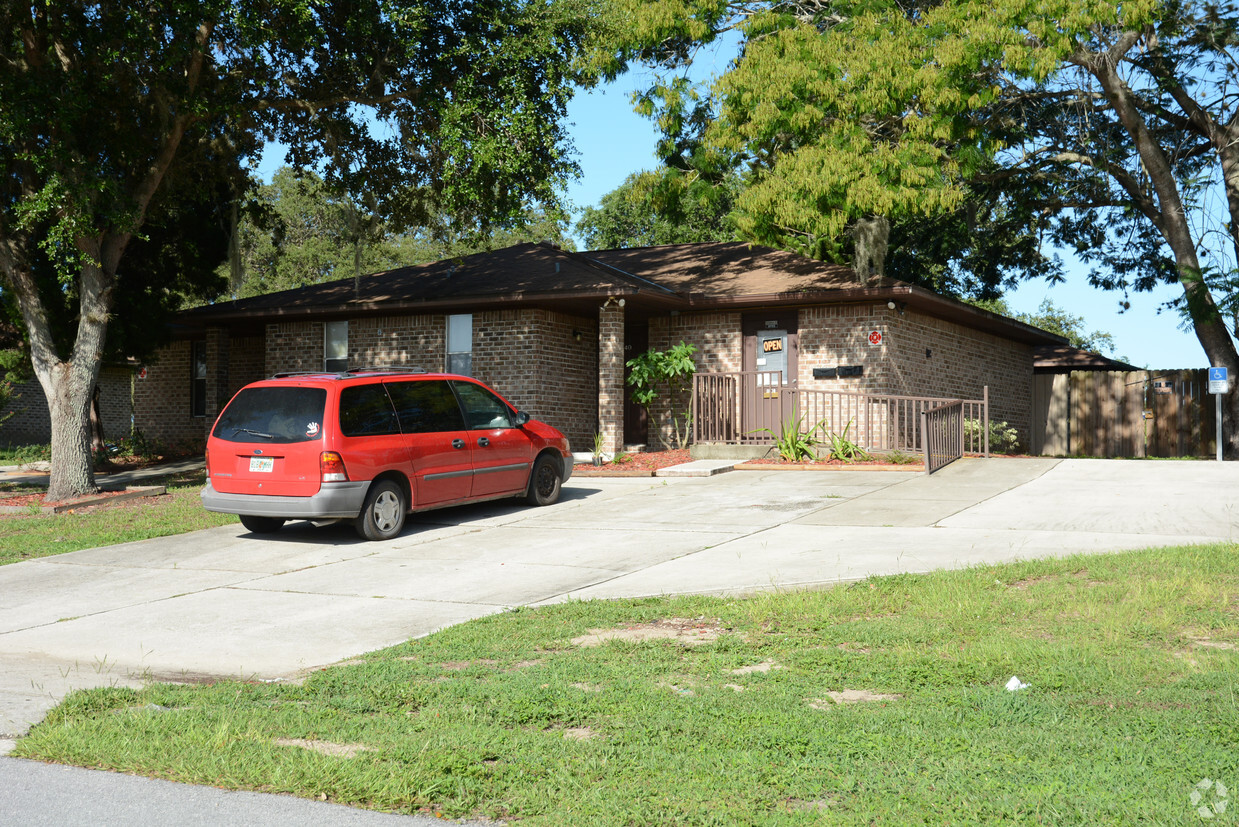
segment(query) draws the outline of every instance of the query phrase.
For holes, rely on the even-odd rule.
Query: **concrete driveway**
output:
[[[227,676],[277,680],[510,607],[579,599],[686,593],[741,593],[764,589],[814,586],[869,576],[1056,555],[1235,539],[1239,520],[1239,463],[969,458],[931,477],[901,471],[738,471],[708,478],[572,479],[558,505],[538,510],[506,501],[417,515],[401,536],[387,543],[361,543],[350,528],[290,524],[274,536],[251,536],[238,524],[179,536],[95,549],[0,567],[0,739],[20,736],[71,688]]]

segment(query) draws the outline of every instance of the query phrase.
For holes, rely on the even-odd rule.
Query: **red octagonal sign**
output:
[[[872,330],[868,336],[868,340],[871,345],[879,345],[882,343],[883,335],[879,330]]]

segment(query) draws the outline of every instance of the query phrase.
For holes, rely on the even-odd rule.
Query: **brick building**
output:
[[[32,378],[15,386],[13,397],[7,407],[0,409],[0,445],[48,444],[51,438],[50,413],[46,397],[38,380]],[[99,390],[99,412],[105,437],[108,441],[129,436],[131,431],[132,397],[134,370],[126,365],[104,365],[100,371],[97,386]]]
[[[591,447],[595,432],[602,432],[609,452],[630,443],[657,443],[639,408],[626,401],[624,362],[648,348],[663,350],[682,341],[695,345],[698,373],[783,372],[777,382],[805,388],[974,399],[988,386],[993,416],[1029,434],[1034,347],[1064,341],[1051,334],[887,277],[862,285],[851,270],[780,251],[736,242],[573,253],[543,244],[523,244],[501,250],[323,284],[190,310],[177,317],[178,338],[134,385],[134,419],[140,431],[165,441],[202,440],[220,408],[242,385],[277,372],[382,365],[419,366],[428,371],[465,372],[488,383],[523,410],[562,429],[579,451]]]

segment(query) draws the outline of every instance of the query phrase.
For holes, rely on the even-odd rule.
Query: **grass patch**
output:
[[[282,792],[386,810],[519,819],[528,824],[733,824],[906,823],[1197,824],[1190,793],[1206,777],[1239,789],[1239,652],[1224,647],[1239,640],[1239,546],[1222,544],[878,578],[833,589],[726,599],[704,597],[580,603],[514,611],[465,624],[313,674],[300,685],[230,683],[74,692],[18,745],[16,755],[235,788]],[[1013,674],[1032,686],[1015,694],[1002,687]]]
[[[199,493],[205,483],[205,472],[199,472],[175,475],[148,481],[168,487],[165,495],[100,506],[83,508],[57,515],[15,514],[0,514],[0,565],[90,548],[187,532],[236,522],[236,516],[209,512],[202,507]],[[8,492],[18,493],[22,490],[15,486]]]

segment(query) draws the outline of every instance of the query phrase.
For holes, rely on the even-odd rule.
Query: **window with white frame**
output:
[[[324,369],[329,372],[337,372],[347,370],[348,366],[348,321],[334,321],[324,324]]]
[[[457,314],[447,316],[447,347],[446,368],[447,372],[468,376],[472,376],[472,314]]]

